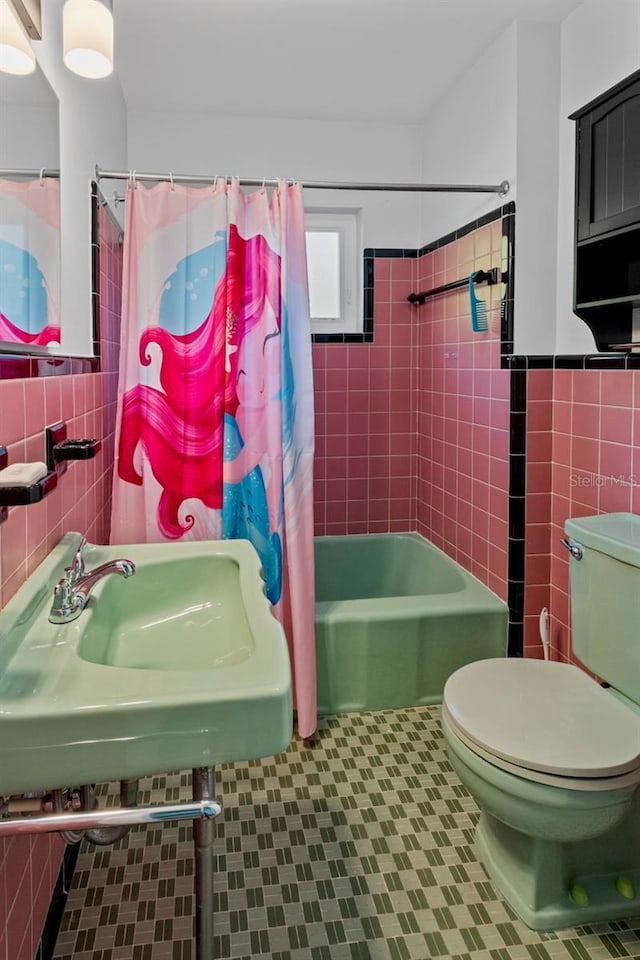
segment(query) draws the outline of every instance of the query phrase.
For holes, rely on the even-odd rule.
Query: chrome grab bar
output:
[[[152,822],[158,824],[166,821],[192,819],[193,823],[195,915],[195,960],[210,960],[214,955],[214,892],[213,888],[215,827],[214,819],[222,813],[222,802],[213,798],[215,779],[213,766],[192,769],[192,800],[179,803],[138,807],[131,805],[135,799],[134,781],[121,781],[121,802],[128,805],[117,808],[88,810],[30,816],[6,817],[0,814],[0,837],[21,834],[49,832],[91,831],[101,827],[116,831],[121,827],[136,823]],[[25,794],[25,800],[32,800],[31,796]],[[35,797],[42,802],[42,793]]]
[[[100,809],[86,812],[58,813],[8,818],[0,818],[0,837],[32,833],[83,830],[100,827],[111,827],[149,822],[160,822],[185,819],[208,820],[215,818],[221,813],[222,806],[219,801],[212,799],[203,799],[180,803],[145,807],[135,807]]]
[[[566,538],[561,538],[561,543],[568,550],[572,557],[578,560],[581,560],[583,556],[583,546],[579,542]]]

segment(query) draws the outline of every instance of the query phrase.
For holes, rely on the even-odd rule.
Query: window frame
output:
[[[364,329],[362,279],[361,274],[362,256],[360,214],[360,210],[310,207],[305,209],[305,238],[307,232],[317,233],[324,232],[337,233],[339,237],[339,318],[311,317],[311,334],[329,335],[362,334]]]

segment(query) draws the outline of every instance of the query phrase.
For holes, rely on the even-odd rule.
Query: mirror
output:
[[[35,72],[26,76],[1,75],[0,90],[0,352],[43,353],[60,342],[60,209],[58,172],[60,163],[58,99],[38,66]]]

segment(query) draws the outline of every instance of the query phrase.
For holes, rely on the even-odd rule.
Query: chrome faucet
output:
[[[87,540],[83,536],[70,566],[65,568],[65,575],[59,580],[54,589],[54,600],[48,618],[50,622],[58,624],[67,623],[79,617],[86,605],[95,584],[104,577],[110,574],[117,574],[126,578],[135,574],[135,564],[127,559],[118,559],[106,562],[86,573],[83,551]]]

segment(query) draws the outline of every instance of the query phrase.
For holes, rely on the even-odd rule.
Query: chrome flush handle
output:
[[[574,559],[581,560],[583,556],[583,546],[579,542],[565,538],[561,538],[561,542],[569,552]]]

